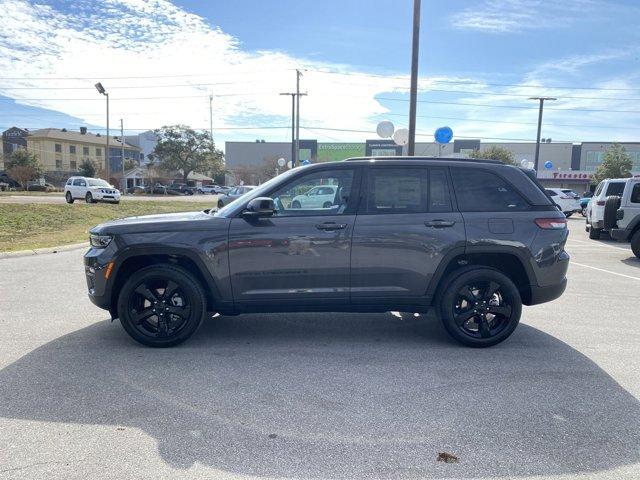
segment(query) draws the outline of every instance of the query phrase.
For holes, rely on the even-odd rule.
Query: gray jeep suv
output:
[[[119,320],[128,333],[141,344],[157,347],[174,346],[193,335],[209,311],[229,315],[253,312],[316,311],[367,312],[401,311],[422,313],[435,306],[447,332],[458,341],[473,347],[487,347],[501,342],[513,332],[519,322],[522,306],[543,303],[559,297],[564,291],[569,257],[564,248],[568,233],[566,219],[529,172],[497,162],[412,157],[352,158],[343,162],[316,164],[289,170],[215,212],[207,211],[126,218],[98,225],[90,231],[91,247],[84,258],[90,300]],[[293,199],[319,191],[318,185],[331,186],[336,196],[323,202],[304,201],[293,205]]]

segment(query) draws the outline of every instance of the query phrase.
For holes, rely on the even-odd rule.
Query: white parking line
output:
[[[571,264],[577,265],[583,267],[588,268],[599,271],[623,277],[640,281],[640,277],[636,277],[628,275],[615,272],[608,270],[579,263],[574,261],[570,261]]]
[[[603,243],[595,242],[589,242],[580,240],[572,239],[571,238],[567,241],[571,242],[575,242],[579,243],[596,247],[603,246],[609,248],[625,251],[629,251],[629,249],[622,247],[618,247],[616,246]]]

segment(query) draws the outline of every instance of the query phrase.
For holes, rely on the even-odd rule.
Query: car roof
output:
[[[459,163],[464,164],[474,163],[479,164],[486,164],[490,165],[494,164],[499,165],[504,165],[504,163],[498,160],[475,159],[469,158],[447,158],[439,157],[417,156],[372,156],[370,157],[354,157],[346,159],[345,162],[364,163],[372,163],[372,162],[384,164],[389,163],[414,163],[416,162],[432,164],[455,164]]]

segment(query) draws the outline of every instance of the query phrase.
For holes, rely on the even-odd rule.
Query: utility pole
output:
[[[540,145],[541,133],[542,120],[544,104],[546,100],[552,101],[557,100],[557,98],[551,97],[530,97],[529,100],[535,100],[539,101],[539,110],[537,132],[537,136],[535,154],[534,164],[534,168],[535,172],[538,172],[539,156]]]
[[[295,113],[296,99],[296,93],[279,93],[284,96],[290,95],[292,100],[291,121],[291,157],[292,167],[294,162],[295,156],[296,147],[295,142],[295,129],[296,123],[295,121],[296,117]]]
[[[212,143],[213,141],[213,128],[212,111],[212,107],[213,95],[210,95],[209,98],[209,103],[210,123],[210,137]]]
[[[421,0],[414,0],[413,23],[412,53],[411,72],[410,99],[409,124],[409,131],[408,148],[407,152],[409,156],[415,156],[416,113],[417,93],[418,72],[419,54],[420,8],[421,10]]]
[[[121,143],[121,152],[122,180],[123,192],[126,193],[125,167],[125,150],[123,122],[123,118],[120,119],[121,135],[120,139]]]
[[[292,161],[292,168],[295,168],[297,163],[299,163],[299,143],[300,139],[299,135],[300,119],[300,78],[302,74],[300,70],[296,70],[296,101],[297,99],[296,108],[296,128],[295,151],[295,157]]]

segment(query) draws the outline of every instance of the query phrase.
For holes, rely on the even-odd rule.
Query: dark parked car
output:
[[[294,168],[245,194],[215,213],[210,211],[146,216],[111,221],[93,228],[90,233],[91,246],[84,259],[90,300],[120,320],[125,330],[140,343],[156,347],[174,346],[193,335],[209,311],[229,316],[249,312],[316,311],[382,312],[387,311],[424,312],[434,306],[448,333],[461,343],[478,348],[494,345],[510,336],[519,322],[522,306],[549,302],[564,293],[569,256],[564,249],[568,233],[566,220],[531,174],[519,168],[492,161],[396,157],[352,160]],[[292,199],[320,185],[335,187],[335,197],[327,205],[292,207]]]
[[[193,187],[188,186],[187,184],[181,183],[172,183],[174,184],[170,184],[167,188],[174,191],[184,195],[192,195],[195,193],[196,189]]]

